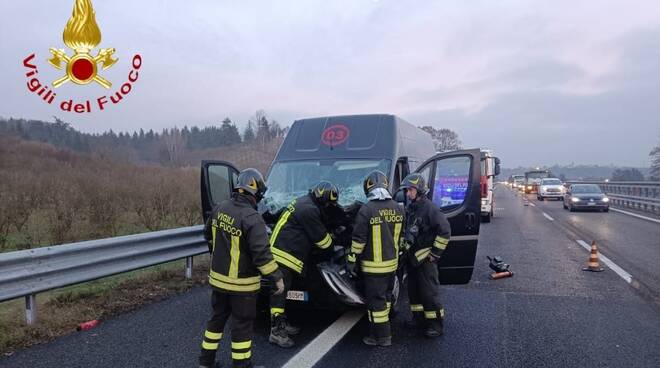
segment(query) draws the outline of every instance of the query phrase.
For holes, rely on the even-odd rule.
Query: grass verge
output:
[[[190,290],[193,286],[205,284],[208,276],[209,259],[208,255],[202,255],[194,258],[193,280],[186,280],[184,276],[185,261],[181,260],[147,268],[37,295],[37,323],[29,327],[25,321],[25,302],[23,298],[6,302],[0,304],[0,356],[11,356],[14,351],[38,344],[50,341],[60,336],[73,332],[80,323],[95,319],[100,320],[136,309],[140,306],[162,300],[170,296]]]

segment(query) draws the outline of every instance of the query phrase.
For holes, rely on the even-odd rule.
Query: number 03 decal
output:
[[[335,146],[339,145],[343,143],[348,139],[350,131],[348,127],[344,125],[340,124],[336,124],[329,127],[324,130],[321,136],[321,140],[324,145],[331,146]]]

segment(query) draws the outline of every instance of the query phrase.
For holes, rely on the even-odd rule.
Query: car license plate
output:
[[[596,203],[594,202],[589,202],[588,205],[591,206],[596,205]]]
[[[289,290],[287,294],[287,298],[285,298],[289,300],[302,301],[307,301],[308,299],[308,293],[304,291]]]

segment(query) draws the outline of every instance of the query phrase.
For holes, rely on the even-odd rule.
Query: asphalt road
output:
[[[341,340],[332,342],[331,350],[317,363],[316,367],[511,367],[660,367],[660,310],[654,301],[610,270],[600,273],[582,272],[589,254],[575,240],[590,241],[589,235],[602,242],[602,250],[610,259],[647,284],[652,291],[659,272],[652,262],[657,259],[658,225],[615,213],[563,213],[559,203],[533,203],[537,206],[524,206],[522,198],[504,187],[496,189],[496,216],[491,224],[482,224],[476,271],[470,285],[443,287],[447,313],[445,335],[439,339],[429,340],[404,327],[405,313],[394,320],[393,346],[389,348],[368,348],[359,341],[367,329],[364,318]],[[0,360],[1,367],[195,367],[200,338],[209,310],[208,290],[202,288],[115,318],[90,331],[70,334],[51,343],[31,348]],[[302,312],[295,318],[304,325],[304,334],[297,338],[298,347],[290,350],[275,348],[267,343],[268,326],[265,318],[260,319],[256,328],[253,351],[255,363],[271,367],[280,367],[326,328],[332,329],[339,314],[324,312]],[[490,281],[486,255],[500,255],[513,266],[514,278]],[[223,340],[218,358],[225,363],[229,361],[227,340]],[[578,225],[590,224],[588,231]],[[555,219],[550,221],[543,212]]]

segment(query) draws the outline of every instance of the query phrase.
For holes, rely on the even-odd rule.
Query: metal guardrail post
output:
[[[25,296],[26,308],[26,322],[28,325],[32,325],[36,323],[37,319],[37,311],[36,294],[32,294]]]
[[[190,257],[186,257],[186,261],[185,278],[189,280],[193,279],[192,278],[193,268],[193,258],[191,255]]]

